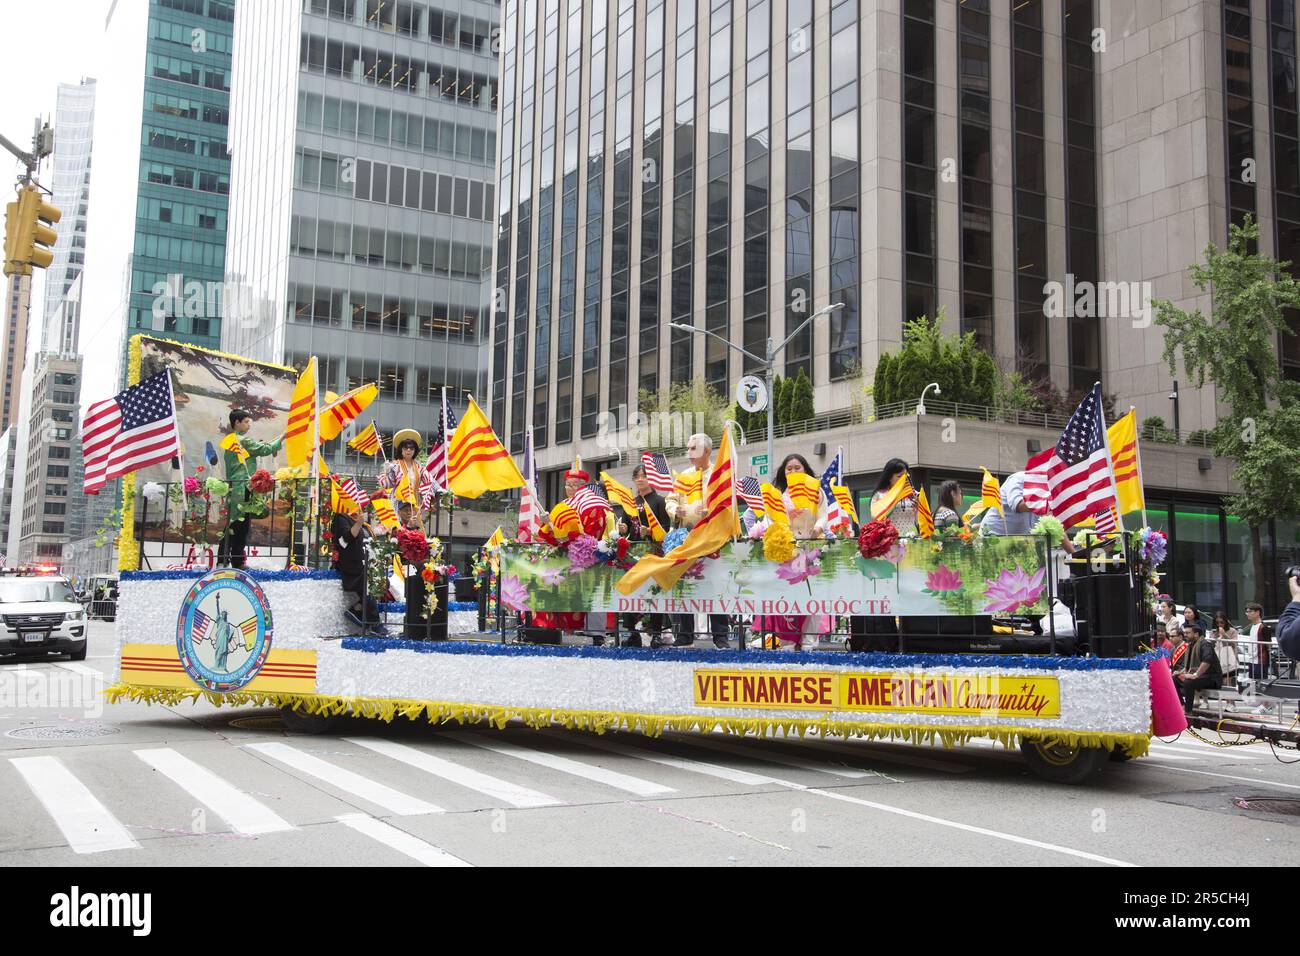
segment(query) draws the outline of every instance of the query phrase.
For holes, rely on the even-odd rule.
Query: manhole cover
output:
[[[1242,810],[1280,814],[1300,817],[1300,799],[1296,798],[1275,796],[1249,796],[1233,798],[1233,803]]]
[[[267,715],[263,716],[251,716],[235,718],[229,721],[229,726],[237,729],[254,730],[267,730],[284,731],[284,723],[281,717],[277,715]]]
[[[61,740],[87,739],[112,735],[120,732],[117,727],[100,724],[77,726],[50,726],[15,729],[6,733],[7,737],[16,739]]]

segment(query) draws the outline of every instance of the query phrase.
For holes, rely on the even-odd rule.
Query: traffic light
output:
[[[57,233],[51,226],[61,219],[61,210],[45,201],[39,189],[31,185],[19,190],[17,201],[7,205],[4,274],[30,275],[32,265],[45,269],[53,262],[53,247],[57,239]]]

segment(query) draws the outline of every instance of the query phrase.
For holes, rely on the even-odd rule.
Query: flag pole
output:
[[[314,354],[311,359],[313,375],[313,423],[314,433],[313,446],[308,458],[309,467],[314,474],[313,505],[313,524],[316,528],[317,543],[313,550],[313,566],[319,570],[320,564],[319,546],[320,534],[319,530],[320,508],[320,470],[316,465],[320,442],[319,416],[320,404],[320,392],[319,369],[317,358]],[[323,456],[320,461],[323,465]]]
[[[1110,448],[1103,402],[1101,401],[1100,382],[1096,382],[1093,387],[1098,388],[1098,409],[1101,432],[1105,449],[1108,468],[1108,476],[1110,485],[1115,502],[1114,506],[1118,525],[1121,533],[1126,533],[1123,516],[1120,512],[1118,493],[1115,479],[1113,459]]]
[[[1137,474],[1139,485],[1139,489],[1142,496],[1142,519],[1143,527],[1149,527],[1145,502],[1145,489],[1142,471],[1140,445],[1140,436],[1136,427],[1136,419],[1134,414],[1135,422],[1135,432],[1134,449],[1137,468]],[[1130,414],[1135,413],[1135,406],[1130,406]]]

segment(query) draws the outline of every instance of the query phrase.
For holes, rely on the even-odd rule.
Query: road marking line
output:
[[[675,792],[674,788],[664,786],[639,778],[575,760],[502,741],[492,740],[475,733],[458,734],[454,739],[485,749],[596,782],[643,797],[659,795]]]
[[[971,773],[975,768],[968,764],[952,764],[926,757],[909,754],[883,753],[878,748],[896,749],[905,746],[918,746],[901,743],[879,743],[873,742],[853,743],[843,739],[837,739],[787,736],[771,738],[799,744],[810,749],[830,750],[867,760],[935,770],[941,772],[953,774]],[[735,735],[726,734],[725,730],[720,728],[714,732],[726,738],[735,739]],[[955,753],[956,748],[945,749],[934,747],[944,753]]]
[[[1204,756],[1213,755],[1220,758],[1236,760],[1252,760],[1271,755],[1261,750],[1252,751],[1242,747],[1216,747],[1206,744],[1186,742],[1163,743],[1158,745],[1153,741],[1152,746],[1153,750],[1158,746],[1162,749],[1166,747],[1176,748],[1180,751],[1195,752]],[[1244,750],[1248,752],[1240,752]]]
[[[166,776],[223,820],[237,832],[250,835],[291,830],[293,826],[260,802],[246,794],[205,768],[170,748],[160,748],[134,751],[136,756]]]
[[[766,762],[853,779],[860,779],[880,776],[879,771],[870,771],[830,767],[816,761],[796,756],[773,752],[726,741],[700,736],[680,738],[684,744],[704,746],[760,762]]]
[[[379,806],[396,815],[410,815],[443,812],[443,808],[400,792],[387,786],[298,750],[290,745],[274,742],[243,745],[247,748],[263,754],[311,776],[315,777],[340,790]]]
[[[1159,751],[1155,749],[1150,749],[1145,758],[1156,760],[1165,760],[1195,762],[1196,758],[1188,755]]]
[[[1134,867],[1134,864],[1062,846],[985,828],[948,820],[839,793],[811,788],[807,792],[837,800],[867,807],[921,821],[990,837],[1022,845],[1033,847],[1105,864],[1122,867]]]
[[[419,839],[406,832],[363,814],[336,815],[335,820],[427,866],[436,867],[468,867],[472,865],[440,848]]]
[[[88,666],[77,662],[55,662],[53,666],[86,676],[90,676],[102,680],[105,678],[103,673]]]
[[[80,854],[138,848],[138,844],[128,831],[55,756],[40,756],[9,759],[64,835],[72,851]]]
[[[1300,785],[1289,784],[1262,779],[1219,773],[1180,767],[1171,767],[1160,766],[1162,771],[1181,772],[1202,775],[1251,783],[1264,786],[1269,786],[1294,790],[1300,790]]]
[[[582,737],[581,745],[596,748],[677,769],[720,778],[735,783],[749,786],[774,785],[791,786],[788,782],[771,777],[733,768],[692,759],[668,756],[604,737]],[[553,732],[545,731],[550,737]]]
[[[565,802],[541,792],[509,782],[399,743],[378,739],[349,737],[344,739],[353,744],[363,747],[459,785],[520,808],[561,805]]]

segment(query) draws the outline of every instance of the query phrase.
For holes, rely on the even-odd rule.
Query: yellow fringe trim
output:
[[[707,733],[719,728],[734,734],[821,736],[857,737],[920,744],[938,742],[951,749],[975,738],[994,739],[1010,749],[1027,739],[1049,746],[1060,745],[1121,750],[1130,757],[1141,757],[1149,751],[1150,737],[1146,734],[1070,732],[1048,728],[989,726],[911,725],[789,718],[732,718],[704,716],[621,713],[380,698],[349,698],[312,694],[257,692],[214,693],[194,688],[160,688],[118,683],[104,692],[110,704],[126,700],[173,705],[202,698],[215,706],[248,704],[291,708],[311,714],[376,718],[389,722],[400,716],[417,721],[422,715],[432,724],[486,722],[501,730],[514,718],[533,728],[556,726],[601,734],[608,730],[626,730],[656,737],[669,730]]]

